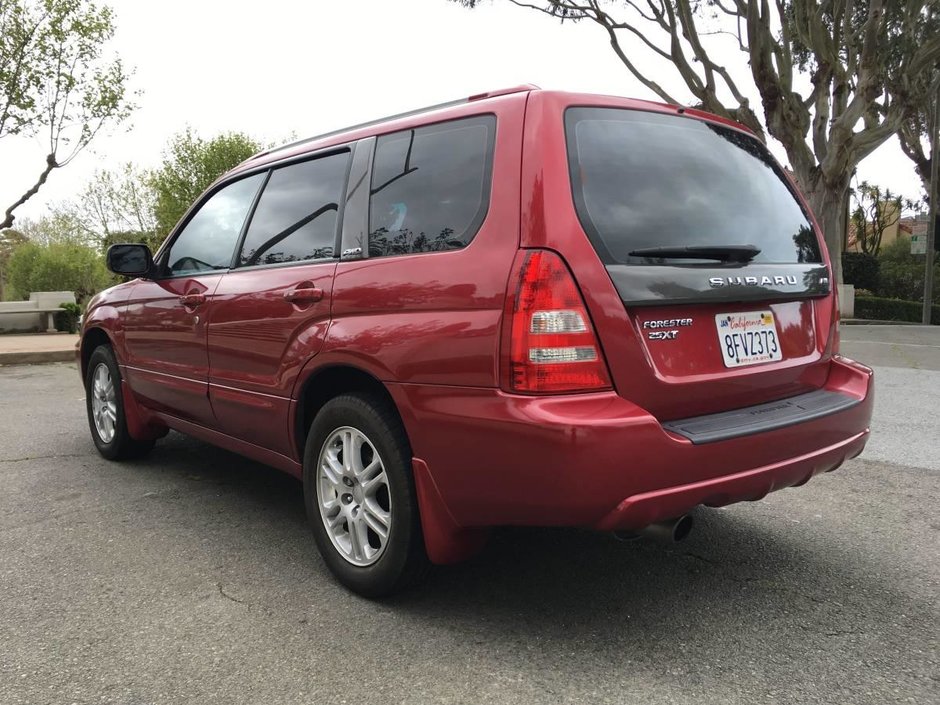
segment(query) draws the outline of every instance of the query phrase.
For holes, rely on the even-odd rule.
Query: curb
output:
[[[75,352],[73,348],[68,350],[61,350],[30,352],[12,352],[0,353],[0,366],[28,364],[40,364],[58,362],[70,362],[75,360]]]

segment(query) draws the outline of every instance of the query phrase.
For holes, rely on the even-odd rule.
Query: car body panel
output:
[[[867,438],[873,401],[871,369],[850,361],[835,359],[825,387],[857,398],[860,403],[841,413],[755,435],[700,445],[666,431],[653,415],[614,392],[540,397],[513,395],[497,390],[398,384],[388,385],[400,409],[416,456],[425,463],[458,526],[527,525],[601,526],[608,529],[635,529],[627,517],[616,527],[604,518],[632,497],[702,482],[711,483],[717,499],[722,478],[759,469],[773,489],[774,467],[786,476],[787,484],[793,477],[806,478],[858,453]],[[646,507],[647,524],[675,516],[665,504],[661,512]],[[726,503],[752,498],[729,491]],[[826,468],[822,466],[841,451],[842,455]]]
[[[141,279],[137,281],[122,313],[125,377],[138,398],[150,408],[175,414],[196,423],[213,424],[214,418],[208,395],[208,372],[207,327],[211,312],[214,291],[223,276],[220,271],[206,274],[155,280]],[[183,304],[180,297],[199,294],[205,297],[205,302],[194,307]]]
[[[83,383],[86,375],[85,363],[92,352],[89,348],[90,342],[96,338],[93,332],[101,331],[106,335],[114,351],[120,366],[125,358],[124,345],[124,334],[122,324],[122,313],[126,302],[136,284],[136,280],[130,280],[113,286],[96,294],[90,299],[82,316],[80,336],[76,344],[76,360]]]
[[[329,328],[335,260],[325,262],[288,266],[235,269],[224,275],[215,293],[212,314],[208,327],[208,392],[218,430],[280,453],[290,454],[290,396],[302,367],[322,348]],[[284,296],[298,288],[318,289],[323,295],[318,301],[289,302]]]
[[[479,114],[494,114],[497,118],[491,197],[487,213],[475,236],[465,248],[449,251],[391,256],[339,262],[335,276],[331,328],[321,354],[305,369],[294,396],[301,395],[305,380],[324,367],[344,363],[366,371],[381,380],[461,386],[494,386],[498,385],[500,328],[510,269],[519,244],[519,173],[526,95],[501,96],[482,104],[468,104],[448,111],[448,118]],[[433,122],[434,114],[422,120],[411,119],[394,123],[395,130]],[[357,245],[352,241],[343,243],[343,249]]]

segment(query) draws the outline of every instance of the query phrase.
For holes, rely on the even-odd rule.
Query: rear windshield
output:
[[[634,110],[597,108],[570,108],[565,115],[569,165],[577,214],[602,259],[608,264],[681,264],[690,260],[662,259],[628,254],[639,249],[668,247],[753,245],[761,250],[752,261],[770,263],[821,262],[819,243],[805,214],[776,162],[761,142],[738,130],[690,118]]]

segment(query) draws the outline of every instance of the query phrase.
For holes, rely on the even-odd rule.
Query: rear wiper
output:
[[[637,249],[629,252],[630,256],[653,258],[691,259],[704,259],[743,263],[750,261],[760,253],[761,249],[753,245],[721,245],[654,247]]]

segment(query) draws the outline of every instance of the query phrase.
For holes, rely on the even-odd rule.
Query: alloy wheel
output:
[[[332,543],[342,557],[351,564],[362,567],[374,564],[385,552],[392,522],[391,498],[385,466],[376,448],[363,432],[353,427],[345,426],[333,431],[324,442],[318,458],[317,497],[321,518]]]
[[[110,443],[115,435],[117,419],[116,391],[108,366],[103,362],[98,364],[94,371],[90,391],[93,420],[97,434],[103,443]]]

